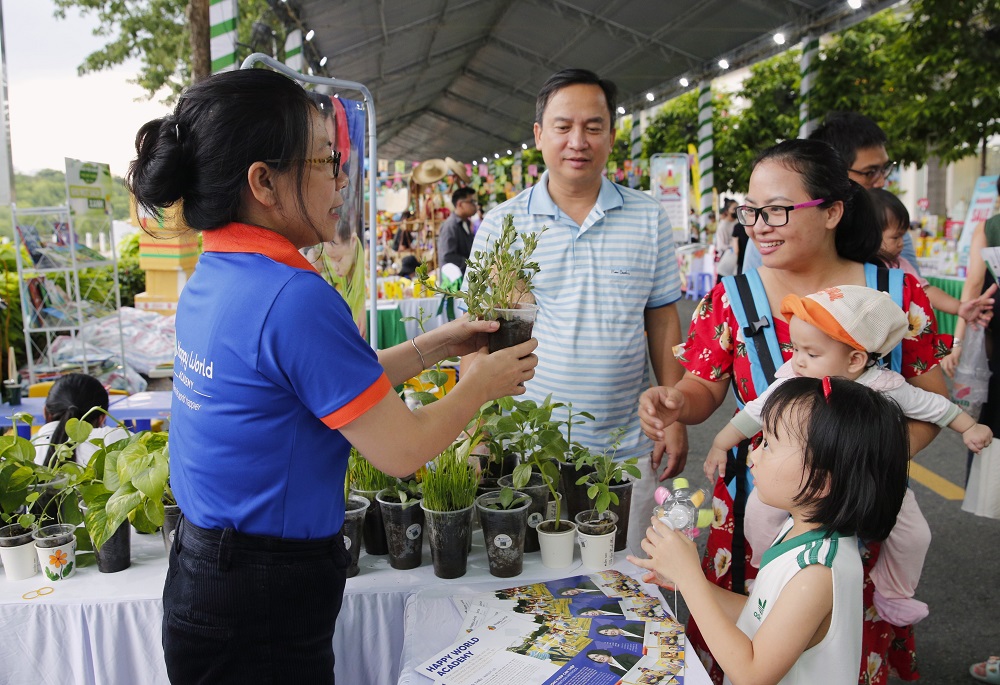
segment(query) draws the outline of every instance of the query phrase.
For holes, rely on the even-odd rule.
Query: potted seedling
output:
[[[386,538],[390,565],[397,570],[407,570],[421,566],[422,558],[424,516],[423,509],[419,506],[421,497],[419,484],[416,480],[400,481],[376,494],[376,499],[381,510]]]
[[[518,234],[514,226],[512,213],[503,218],[500,234],[485,251],[477,250],[469,257],[464,278],[465,290],[456,293],[439,287],[430,281],[426,265],[418,266],[417,275],[423,287],[448,297],[461,296],[464,300],[470,317],[474,320],[498,320],[500,329],[490,335],[489,351],[494,352],[529,340],[538,308],[531,295],[533,276],[539,272],[539,264],[530,259],[546,226],[536,232]],[[520,238],[521,247],[514,247]]]
[[[467,436],[462,441],[452,444],[430,463],[422,476],[423,496],[421,503],[424,512],[435,575],[441,578],[458,578],[466,573],[468,556],[471,544],[472,513],[479,479],[476,467],[470,461],[470,453],[478,441],[478,436]]]
[[[579,478],[577,484],[587,486],[587,496],[593,504],[593,508],[580,512],[575,519],[581,535],[599,536],[602,541],[606,535],[613,534],[612,551],[622,551],[627,544],[627,533],[630,508],[632,483],[626,476],[631,476],[636,479],[642,477],[635,457],[624,460],[616,460],[615,456],[625,429],[620,427],[612,433],[613,444],[603,452],[583,451],[578,456],[579,461],[592,468],[592,472]],[[591,545],[599,545],[599,540],[592,540]]]
[[[565,497],[565,507],[567,518],[574,519],[578,513],[590,507],[586,486],[578,486],[577,481],[583,476],[592,473],[594,468],[580,458],[588,451],[584,446],[572,438],[574,427],[596,419],[593,415],[584,411],[575,411],[572,403],[567,403],[566,435],[567,449],[563,458],[559,463],[561,489]]]
[[[39,498],[39,492],[33,488],[39,481],[39,470],[34,463],[35,448],[28,440],[18,437],[15,430],[13,435],[0,436],[0,520],[0,557],[8,580],[21,580],[35,575],[39,571],[38,560],[33,543],[32,530],[36,521],[36,515],[30,512],[31,505]],[[18,415],[13,420],[18,421]]]
[[[343,527],[344,544],[351,557],[351,563],[347,571],[347,577],[354,577],[360,572],[359,561],[366,512],[372,503],[366,498],[358,494],[352,494],[350,484],[350,478],[345,478],[344,492],[345,510],[345,517]]]
[[[368,499],[371,504],[365,512],[363,539],[365,550],[369,555],[378,556],[388,554],[388,548],[381,509],[376,502],[376,496],[382,489],[395,486],[397,479],[378,470],[353,447],[349,459],[348,474],[352,492]]]
[[[502,488],[498,491],[482,494],[475,500],[484,536],[490,573],[497,577],[505,578],[519,575],[523,568],[524,543],[530,497],[523,493],[507,488]]]

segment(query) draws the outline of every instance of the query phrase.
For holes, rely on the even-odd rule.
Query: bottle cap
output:
[[[701,507],[705,499],[705,493],[703,489],[698,489],[692,494],[691,499],[695,507]]]
[[[655,489],[654,494],[654,499],[657,504],[661,504],[665,501],[670,497],[670,493],[668,489],[662,486]]]
[[[689,483],[687,479],[683,477],[675,478],[673,482],[675,490],[685,488],[689,488]]]
[[[698,512],[696,527],[703,528],[708,526],[714,521],[714,513],[712,510],[704,509],[700,509]]]

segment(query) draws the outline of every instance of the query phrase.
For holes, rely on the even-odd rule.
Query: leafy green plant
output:
[[[514,309],[532,289],[532,279],[539,270],[539,264],[530,260],[540,236],[548,228],[543,226],[539,232],[518,234],[514,226],[512,214],[507,214],[503,219],[500,235],[485,251],[477,250],[468,258],[464,282],[466,289],[457,293],[443,289],[429,282],[427,265],[418,266],[416,273],[421,285],[429,290],[451,297],[458,296],[464,298],[471,319],[496,320],[496,309]],[[520,236],[522,247],[515,249],[514,244]]]
[[[389,492],[389,499],[394,499],[407,508],[419,503],[422,497],[422,483],[416,478],[408,480],[398,479],[395,485],[388,488]]]
[[[483,506],[488,509],[497,510],[507,510],[519,507],[531,499],[527,496],[519,495],[511,487],[503,487],[497,494],[497,500]]]
[[[581,450],[576,456],[577,471],[586,466],[594,470],[582,476],[576,482],[578,486],[589,482],[587,497],[593,502],[598,515],[607,511],[611,503],[618,504],[618,496],[609,489],[612,485],[624,482],[626,473],[636,479],[641,478],[641,473],[637,465],[638,458],[634,457],[621,461],[616,460],[615,456],[625,432],[625,428],[617,428],[612,434],[613,441],[610,447],[599,453],[588,450]]]

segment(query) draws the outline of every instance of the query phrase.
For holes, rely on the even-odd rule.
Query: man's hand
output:
[[[654,476],[659,470],[665,453],[667,457],[667,462],[663,472],[659,475],[658,480],[662,481],[680,474],[685,469],[688,452],[688,444],[687,427],[679,423],[674,423],[665,429],[665,439],[661,441],[656,441],[651,456],[650,466]]]

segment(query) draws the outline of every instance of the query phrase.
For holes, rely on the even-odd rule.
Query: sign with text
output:
[[[977,227],[983,224],[996,213],[995,207],[997,198],[997,175],[979,177],[975,185],[962,232],[957,247],[960,266],[967,266],[969,249],[971,238]]]
[[[86,162],[65,157],[66,183],[67,195],[72,227],[75,234],[69,238],[80,244],[79,236],[89,233],[98,234],[109,232],[111,227],[113,182],[109,165],[104,163]]]
[[[650,185],[653,196],[666,211],[673,228],[675,243],[689,243],[689,230],[688,213],[690,205],[689,194],[689,159],[687,154],[653,154],[650,159]]]

